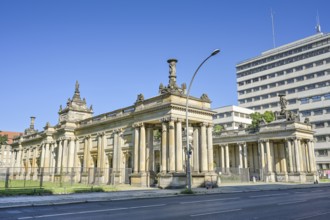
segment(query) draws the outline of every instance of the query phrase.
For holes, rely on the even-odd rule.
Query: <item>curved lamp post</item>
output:
[[[190,90],[194,79],[199,70],[204,63],[211,57],[219,53],[221,51],[218,49],[216,49],[199,65],[194,74],[191,80],[187,91],[186,102],[186,140],[187,158],[187,172],[188,186],[188,190],[191,190],[191,175],[190,160],[191,150],[189,142],[189,136],[188,129],[189,125],[188,120],[188,105]]]

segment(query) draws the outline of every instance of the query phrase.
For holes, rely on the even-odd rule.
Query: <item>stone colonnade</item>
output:
[[[218,169],[224,173],[230,173],[231,168],[247,168],[249,171],[250,177],[256,177],[263,181],[269,182],[273,182],[277,181],[282,182],[292,181],[297,182],[303,182],[307,181],[311,182],[315,181],[316,171],[314,148],[314,143],[312,139],[294,138],[287,138],[285,139],[262,139],[257,142],[242,142],[221,144],[215,146],[215,163]]]

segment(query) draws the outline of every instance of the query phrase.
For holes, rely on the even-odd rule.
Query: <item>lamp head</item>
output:
[[[220,49],[217,49],[213,51],[211,55],[212,56],[213,56],[219,53],[220,51]]]

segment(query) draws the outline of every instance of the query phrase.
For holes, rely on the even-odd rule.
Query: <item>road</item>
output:
[[[0,219],[6,220],[15,219],[21,220],[28,219],[43,219],[52,220],[59,219],[64,220],[68,219],[73,220],[77,219],[81,220],[90,219],[96,220],[103,219],[132,219],[136,220],[141,219],[145,220],[150,219],[217,219],[225,220],[226,219],[286,219],[298,220],[309,219],[330,219],[330,188],[325,187],[316,189],[314,188],[269,191],[223,194],[201,195],[193,195],[147,199],[123,200],[104,202],[99,202],[49,206],[27,207],[0,209]]]

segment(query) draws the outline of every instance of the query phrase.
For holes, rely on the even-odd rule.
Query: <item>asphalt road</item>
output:
[[[0,209],[0,219],[4,220],[17,219],[21,220],[26,219],[48,219],[52,220],[59,219],[63,220],[88,219],[96,220],[103,219],[114,219],[119,220],[132,219],[136,220],[141,219],[145,220],[150,219],[217,219],[225,220],[226,219],[291,219],[295,220],[310,219],[330,219],[330,188],[326,187],[321,189],[310,188],[304,189],[286,190],[255,192],[242,193],[180,196],[163,198],[126,200],[63,205]]]

